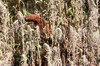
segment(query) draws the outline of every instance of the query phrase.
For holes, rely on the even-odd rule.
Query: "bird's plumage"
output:
[[[48,22],[43,18],[35,14],[29,14],[31,15],[27,15],[25,18],[26,21],[30,21],[35,23],[36,26],[39,26],[40,32],[44,32],[43,29],[46,25],[46,31],[48,34],[49,36],[51,32],[50,31],[50,27]]]

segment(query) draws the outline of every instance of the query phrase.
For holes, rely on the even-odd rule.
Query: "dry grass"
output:
[[[93,0],[87,1],[88,5],[82,1],[78,0],[77,1],[71,0],[72,1],[58,0],[50,0],[49,2],[45,3],[45,1],[42,2],[42,0],[37,2],[38,1],[36,1],[34,6],[37,7],[37,9],[34,10],[34,12],[37,12],[40,16],[45,17],[49,21],[51,28],[52,32],[52,36],[50,36],[51,39],[49,39],[45,37],[47,35],[40,35],[38,28],[37,26],[37,30],[31,28],[35,25],[29,24],[24,20],[24,16],[23,12],[27,10],[29,11],[30,10],[29,8],[21,7],[20,4],[21,2],[24,5],[28,4],[27,7],[28,7],[33,4],[31,2],[30,5],[27,1],[27,3],[23,0],[17,4],[17,2],[16,5],[12,5],[15,7],[17,5],[18,8],[19,6],[22,10],[17,12],[17,15],[15,15],[16,11],[15,10],[11,11],[11,6],[7,4],[8,7],[6,9],[6,7],[2,1],[0,0],[0,66],[14,66],[12,65],[19,66],[29,66],[27,65],[34,66],[98,66],[100,62],[100,52],[99,54],[100,48],[99,50],[100,46],[99,37],[100,39],[99,29],[97,28],[95,28],[95,26],[98,27],[98,21],[97,10],[94,6],[92,9],[92,5],[94,5],[94,2]],[[90,7],[91,11],[86,12],[86,7]],[[38,9],[38,5],[39,6],[41,6],[40,10]],[[9,2],[5,0],[5,3],[11,3]],[[42,6],[41,5],[41,3],[44,3]],[[41,11],[44,9],[44,10],[42,13]],[[92,2],[93,4],[89,4]],[[12,8],[13,10],[14,8],[12,7]],[[15,11],[14,12],[14,13],[11,12]],[[43,5],[43,9],[42,7]],[[90,16],[89,14],[90,12]]]

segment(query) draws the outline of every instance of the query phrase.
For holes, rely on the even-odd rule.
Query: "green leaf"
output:
[[[37,45],[37,48],[41,49],[43,47],[41,45]]]
[[[26,16],[30,14],[29,12],[24,12],[24,14],[22,15]]]
[[[67,9],[67,14],[70,15],[74,16],[75,10],[74,12],[74,8],[71,7]]]

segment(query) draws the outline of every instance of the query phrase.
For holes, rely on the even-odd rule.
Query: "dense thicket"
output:
[[[99,38],[100,40],[98,17],[99,17],[98,12],[98,0],[1,0],[3,1],[0,0],[0,66],[99,66],[100,64],[100,43]],[[36,27],[31,23],[27,23],[24,19],[24,17],[31,13],[36,14],[46,19],[49,23],[51,28],[52,34],[53,35],[48,38],[46,35],[46,33],[42,34],[40,40],[38,37],[39,33],[33,28],[31,27]],[[31,30],[34,29],[34,31]]]

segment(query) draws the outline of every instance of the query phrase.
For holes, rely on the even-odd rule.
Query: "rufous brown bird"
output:
[[[31,15],[27,15],[25,18],[26,21],[29,21],[34,22],[35,26],[39,26],[40,33],[45,32],[44,29],[46,26],[46,32],[48,36],[52,33],[51,32],[49,24],[45,19],[35,14],[29,14]]]

